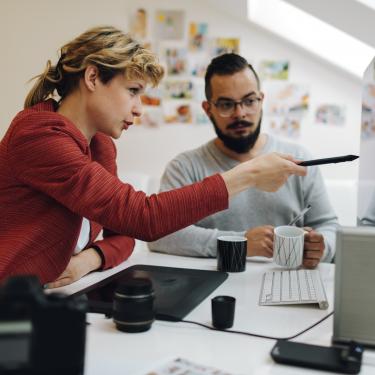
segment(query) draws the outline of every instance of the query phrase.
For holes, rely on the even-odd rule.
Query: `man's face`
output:
[[[203,102],[203,107],[214,125],[217,135],[223,142],[226,147],[238,153],[246,153],[253,147],[259,135],[261,122],[263,93],[260,92],[258,86],[255,76],[249,68],[245,69],[232,75],[214,75],[211,79],[211,86],[212,96],[210,102]]]

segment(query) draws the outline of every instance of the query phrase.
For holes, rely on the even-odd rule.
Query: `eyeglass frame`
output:
[[[257,107],[262,100],[263,102],[263,96],[261,92],[259,96],[253,97],[245,97],[239,100],[227,99],[228,98],[222,99],[219,98],[216,102],[212,101],[207,101],[210,103],[214,105],[218,110],[218,114],[222,117],[231,117],[236,110],[237,105],[240,105],[241,108],[244,109],[243,105],[244,100],[250,99],[251,100],[258,102]],[[234,105],[233,109],[231,113],[227,115],[223,115],[218,108],[218,103],[220,100],[230,102],[232,102]],[[257,109],[251,112],[247,112],[247,114],[254,114],[258,111],[259,107]]]

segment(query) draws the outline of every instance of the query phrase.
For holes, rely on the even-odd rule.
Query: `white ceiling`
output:
[[[375,10],[355,0],[283,0],[297,7],[330,24],[354,37],[355,37],[371,46],[375,47]],[[247,0],[205,0],[213,7],[218,8],[227,13],[244,21],[247,20]]]

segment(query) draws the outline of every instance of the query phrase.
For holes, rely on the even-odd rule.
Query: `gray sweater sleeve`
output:
[[[188,256],[216,257],[216,253],[217,237],[224,235],[244,235],[246,232],[225,231],[214,229],[204,228],[197,225],[192,225],[148,244],[150,250],[164,253]],[[169,163],[162,177],[161,182],[160,191],[166,191],[191,184],[199,180],[194,174],[194,169],[191,165],[190,160],[182,155],[181,155]]]

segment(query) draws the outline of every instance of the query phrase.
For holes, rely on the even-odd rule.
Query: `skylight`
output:
[[[261,26],[315,54],[340,67],[356,76],[361,77],[369,63],[375,55],[375,48],[372,47],[336,28],[301,10],[281,0],[248,0],[248,18],[253,22]]]
[[[375,0],[356,0],[356,1],[361,3],[368,7],[373,8],[371,9],[375,9]]]

